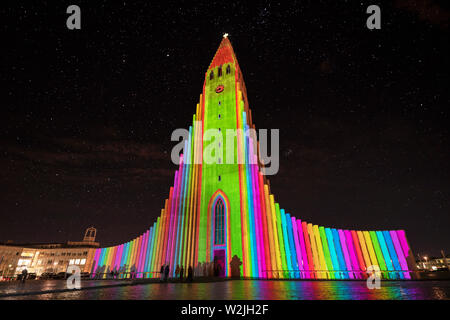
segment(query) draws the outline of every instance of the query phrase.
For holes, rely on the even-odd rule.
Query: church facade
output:
[[[111,271],[131,271],[141,278],[158,277],[161,265],[169,265],[172,277],[177,266],[183,266],[184,270],[206,263],[218,270],[220,276],[228,277],[232,275],[230,264],[233,258],[242,261],[240,275],[247,278],[348,279],[365,279],[368,271],[379,268],[384,279],[410,279],[415,265],[413,255],[404,230],[385,230],[375,231],[345,230],[320,226],[300,220],[287,212],[276,202],[264,173],[265,169],[260,160],[259,145],[255,137],[247,133],[254,128],[242,73],[229,39],[225,35],[206,73],[203,88],[184,147],[169,195],[159,217],[145,233],[126,243],[111,247],[96,249],[92,273],[107,273]],[[205,154],[212,142],[216,148],[213,155],[214,161],[204,161]],[[216,132],[219,139],[206,139],[206,132]],[[237,133],[231,140],[224,136],[231,130]]]

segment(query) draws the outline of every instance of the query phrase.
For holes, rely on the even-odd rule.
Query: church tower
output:
[[[140,278],[156,277],[162,265],[169,265],[173,277],[177,266],[183,266],[186,271],[190,265],[203,275],[207,268],[214,269],[216,275],[227,277],[233,275],[231,262],[243,262],[239,275],[249,278],[344,279],[366,279],[368,270],[375,266],[380,269],[383,279],[410,279],[415,269],[415,261],[404,230],[374,231],[345,230],[314,225],[292,216],[277,204],[264,175],[264,168],[260,163],[259,146],[255,135],[250,133],[254,128],[241,69],[228,37],[225,34],[206,72],[202,91],[184,147],[169,195],[157,220],[145,233],[126,243],[111,247],[98,249],[94,255],[93,274],[100,266],[112,270],[134,270]]]

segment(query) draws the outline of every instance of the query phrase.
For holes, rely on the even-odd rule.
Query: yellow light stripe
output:
[[[324,254],[323,247],[319,231],[318,225],[313,225],[313,231],[317,244],[317,248],[319,256],[320,269],[323,270],[327,270],[327,268]],[[320,274],[320,278],[326,279],[328,273],[324,271],[319,273]]]
[[[308,233],[310,238],[310,242],[312,251],[313,258],[314,268],[315,271],[320,270],[320,263],[318,257],[317,247],[315,239],[313,230],[312,225],[311,223],[308,223],[307,226]],[[318,271],[314,273],[319,277]]]
[[[365,237],[367,247],[368,249],[369,255],[371,259],[372,263],[372,265],[375,265],[379,267],[378,261],[373,247],[372,242],[370,235],[371,234],[367,231],[363,231],[364,239]]]
[[[273,235],[275,247],[275,251],[276,261],[277,270],[282,270],[281,256],[280,251],[278,240],[279,239],[278,235],[277,226],[276,216],[275,209],[274,198],[273,194],[270,194],[271,215],[272,219]],[[280,273],[277,273],[279,278],[280,277]]]
[[[362,251],[366,267],[366,268],[371,265],[372,265],[372,263],[369,256],[365,242],[363,233],[360,231],[356,231],[360,243],[361,251]]]
[[[277,263],[276,259],[276,255],[274,239],[272,221],[271,214],[271,210],[269,196],[268,185],[264,184],[264,192],[265,198],[266,214],[267,226],[269,242],[270,252],[271,266],[271,270],[276,269]],[[269,276],[273,274],[271,273],[270,272]]]

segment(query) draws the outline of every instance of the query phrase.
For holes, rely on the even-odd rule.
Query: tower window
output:
[[[226,69],[226,74],[230,74],[231,70],[230,65],[228,65]]]
[[[223,92],[224,88],[224,86],[222,85],[220,85],[216,87],[215,91],[216,93],[220,93]]]
[[[218,179],[219,183],[221,180],[221,176],[219,174]]]
[[[218,77],[221,77],[222,75],[222,67],[221,65],[218,69]]]
[[[218,101],[218,105],[221,105],[221,101]]]
[[[218,118],[221,119],[221,114],[220,115],[219,113]]]
[[[214,210],[215,220],[214,218],[215,224],[215,231],[214,244],[216,245],[220,245],[225,244],[225,207],[222,199],[220,198],[219,198],[216,203]]]
[[[214,79],[214,73],[212,70],[210,73],[210,80]]]

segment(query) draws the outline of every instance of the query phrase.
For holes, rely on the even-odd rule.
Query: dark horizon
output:
[[[319,225],[362,230],[405,229],[414,253],[439,257],[441,248],[450,253],[450,213],[448,56],[448,4],[442,1],[399,1],[379,4],[382,11],[382,29],[371,31],[365,27],[367,2],[341,4],[329,1],[280,5],[265,1],[251,8],[228,2],[197,3],[196,7],[123,2],[119,3],[77,1],[82,11],[82,30],[68,31],[65,25],[67,3],[16,4],[7,9],[3,28],[6,34],[1,75],[7,94],[0,116],[2,151],[0,158],[2,214],[0,241],[31,242],[61,242],[81,239],[87,226],[98,228],[97,239],[103,247],[125,242],[145,231],[159,214],[168,195],[176,167],[170,160],[172,130],[189,126],[201,93],[204,76],[224,33],[228,33],[244,76],[255,128],[280,128],[280,172],[269,178],[276,201],[292,215]]]

